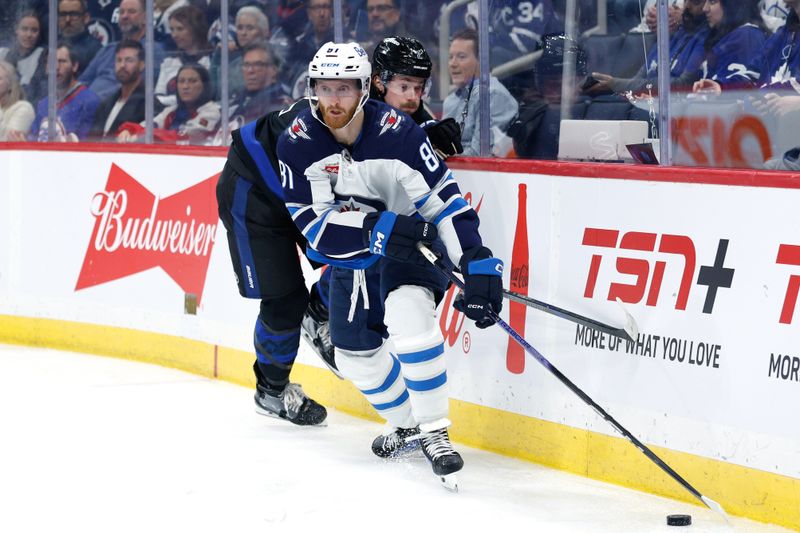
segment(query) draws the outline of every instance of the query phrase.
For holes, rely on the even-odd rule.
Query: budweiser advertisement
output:
[[[199,304],[201,301],[211,252],[215,242],[218,219],[215,196],[215,187],[218,175],[212,176],[184,190],[162,199],[154,195],[116,164],[112,164],[104,190],[94,195],[90,210],[96,220],[76,286],[77,290],[122,278],[155,267],[161,267],[185,292],[196,295]]]

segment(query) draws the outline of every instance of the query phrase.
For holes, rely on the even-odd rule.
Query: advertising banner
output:
[[[796,307],[800,278],[799,189],[687,183],[675,168],[675,180],[616,179],[614,168],[591,178],[453,166],[465,198],[479,213],[484,241],[505,263],[504,285],[509,289],[618,327],[625,323],[617,298],[638,321],[640,337],[628,342],[506,300],[502,316],[577,385],[646,443],[800,479],[800,426],[796,423],[800,394],[800,311]],[[132,153],[33,151],[0,151],[0,192],[0,314],[50,318],[152,331],[249,351],[259,302],[239,297],[222,224],[218,222],[214,189],[225,157]],[[452,398],[590,431],[611,434],[611,427],[496,327],[480,330],[451,307],[455,291],[450,288],[440,309],[440,323],[445,339]],[[303,346],[302,363],[322,366]],[[316,276],[304,261],[309,285]]]

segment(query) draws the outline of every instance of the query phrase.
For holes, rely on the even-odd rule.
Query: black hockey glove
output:
[[[368,213],[363,224],[362,235],[364,243],[369,249],[371,253],[384,256],[394,260],[412,262],[423,265],[430,264],[416,248],[417,242],[422,242],[429,246],[436,240],[438,233],[436,226],[432,223],[413,217],[390,212]]]
[[[461,141],[461,131],[459,126],[453,118],[448,118],[437,122],[432,121],[423,127],[438,157],[443,160],[463,152],[463,147]]]
[[[490,249],[483,247],[476,247],[464,252],[460,261],[460,269],[464,277],[464,288],[463,295],[455,300],[454,307],[476,322],[477,327],[484,329],[494,324],[495,320],[489,317],[489,308],[499,314],[502,308],[502,281],[503,263],[500,259],[492,258]]]

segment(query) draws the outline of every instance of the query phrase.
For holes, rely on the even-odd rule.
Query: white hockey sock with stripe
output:
[[[400,361],[403,377],[408,390],[415,419],[421,423],[447,418],[449,410],[449,388],[447,383],[446,364],[443,338],[437,326],[435,300],[430,290],[417,286],[402,286],[387,295],[385,306],[385,322],[390,334],[396,357]]]
[[[339,370],[345,378],[351,381],[365,396],[381,417],[385,418],[389,424],[395,427],[411,428],[417,425],[412,413],[412,407],[401,371],[400,364],[391,354],[389,348],[389,343],[385,342],[377,351],[361,352],[354,352],[335,348],[335,360]]]

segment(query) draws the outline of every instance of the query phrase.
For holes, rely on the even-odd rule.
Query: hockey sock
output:
[[[447,417],[449,410],[447,377],[443,338],[436,324],[435,305],[433,294],[427,289],[417,286],[402,286],[388,294],[386,301],[385,322],[395,348],[395,354],[401,365],[402,376],[408,390],[415,419],[420,423],[429,422]]]
[[[386,342],[378,351],[369,352],[352,352],[336,348],[336,363],[342,375],[348,379],[362,392],[378,413],[382,417],[392,426],[405,428],[416,427],[416,422],[412,415],[408,392],[400,371],[400,363],[389,352]]]
[[[254,368],[259,384],[265,387],[279,392],[283,390],[288,383],[293,363],[297,356],[300,339],[300,328],[283,331],[272,331],[259,316],[256,322],[254,337],[254,342],[257,360]]]

